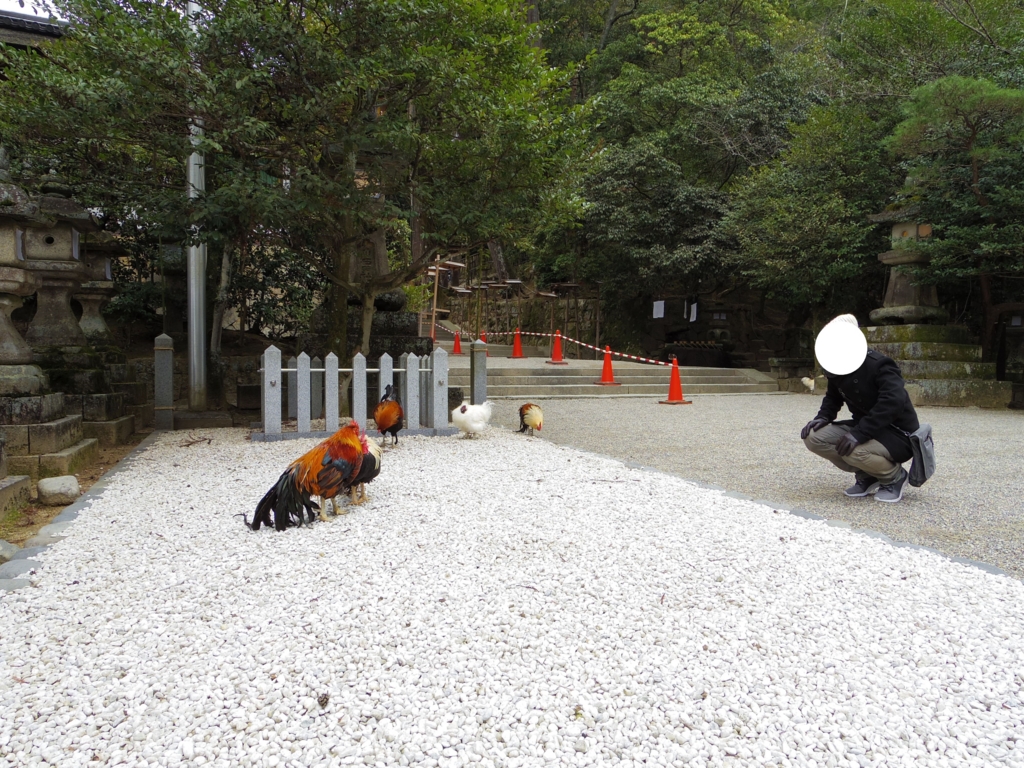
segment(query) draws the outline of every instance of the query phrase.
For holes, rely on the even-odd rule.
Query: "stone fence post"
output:
[[[301,352],[296,361],[296,382],[297,432],[302,433],[310,433],[310,413],[311,409],[310,388],[310,359],[307,353]],[[291,392],[289,394],[289,403],[292,399]]]
[[[352,367],[352,398],[351,411],[352,417],[363,431],[365,430],[367,421],[367,365],[365,356],[360,352],[353,356]]]
[[[420,411],[419,397],[420,393],[419,376],[419,361],[418,356],[412,353],[403,353],[400,357],[400,367],[404,370],[400,379],[400,386],[401,390],[400,399],[404,415],[405,429],[410,430],[419,429]]]
[[[446,351],[439,346],[431,354],[431,369],[428,381],[427,396],[427,421],[426,426],[434,429],[447,427],[448,421],[448,356]]]
[[[264,434],[281,434],[282,393],[281,354],[279,349],[272,345],[265,350],[263,358],[262,389],[263,417],[263,424]]]
[[[332,433],[339,429],[339,368],[338,359],[335,353],[331,352],[326,357],[324,363],[325,370],[324,379],[326,396],[325,401],[325,430]]]
[[[472,343],[471,362],[471,394],[470,403],[476,405],[481,404],[487,400],[487,344],[479,339]]]
[[[173,369],[174,365],[173,340],[168,334],[160,334],[154,341],[154,428],[158,430],[173,430],[174,426],[173,412],[174,408]]]

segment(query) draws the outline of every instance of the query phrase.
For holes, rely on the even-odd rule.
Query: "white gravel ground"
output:
[[[248,444],[239,430],[210,432],[214,442],[184,447],[181,434],[165,436],[78,519],[68,538],[42,555],[35,587],[0,597],[0,763],[19,766],[152,765],[283,766],[349,765],[530,766],[549,765],[1024,766],[1024,584],[916,550],[898,549],[863,535],[806,520],[547,442],[492,429],[481,438],[406,438],[385,453],[382,475],[369,489],[372,502],[337,520],[302,530],[249,532],[233,513],[250,510],[289,460],[312,443]]]

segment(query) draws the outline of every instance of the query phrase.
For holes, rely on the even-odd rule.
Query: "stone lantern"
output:
[[[106,232],[98,232],[88,238],[81,256],[85,272],[85,280],[73,297],[82,304],[83,314],[78,323],[90,343],[101,346],[112,345],[113,336],[102,314],[102,309],[116,293],[111,272],[111,259],[124,254],[124,249],[115,237]]]
[[[35,274],[39,281],[36,313],[25,336],[30,345],[38,351],[42,348],[79,348],[87,345],[88,341],[71,309],[71,296],[79,289],[85,270],[80,258],[80,238],[82,233],[97,230],[98,226],[90,213],[69,198],[70,190],[52,175],[42,185],[38,202],[40,215],[53,222],[49,227],[26,229],[24,241],[25,268]]]
[[[39,215],[38,206],[25,191],[10,181],[6,151],[0,146],[0,396],[40,393],[48,387],[47,378],[33,362],[33,352],[11,321],[11,313],[22,305],[24,297],[34,294],[39,286],[35,274],[25,270],[25,239],[31,226],[37,226],[44,221]]]
[[[882,213],[868,218],[875,223],[890,223],[892,249],[879,255],[878,260],[891,268],[882,307],[871,312],[868,316],[872,322],[880,325],[897,324],[945,324],[948,320],[948,313],[939,304],[936,287],[932,285],[919,285],[914,282],[913,266],[927,264],[930,260],[926,253],[908,246],[930,237],[932,233],[932,225],[916,221],[913,208]]]

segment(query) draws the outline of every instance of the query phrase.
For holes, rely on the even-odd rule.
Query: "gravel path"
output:
[[[693,396],[691,406],[664,406],[648,399],[568,400],[540,400],[545,413],[544,437],[557,443],[576,446],[775,503],[803,509],[826,518],[885,533],[893,539],[931,547],[949,555],[988,563],[1024,579],[1024,411],[929,407],[918,409],[921,421],[933,424],[938,462],[936,473],[920,490],[908,486],[903,501],[894,505],[875,502],[873,498],[851,499],[842,494],[853,478],[805,450],[798,431],[815,415],[820,404],[819,396],[795,395]],[[496,400],[494,422],[518,427],[518,402]]]
[[[311,442],[248,443],[239,430],[208,432],[214,441],[185,447],[181,434],[164,436],[77,518],[68,538],[43,553],[35,587],[0,597],[0,761],[9,765],[426,766],[537,766],[541,765],[1024,766],[1024,583],[1011,579],[696,487],[682,480],[493,428],[478,439],[407,438],[385,454],[382,475],[370,488],[371,502],[335,521],[299,530],[249,532],[233,514],[251,508],[288,461]]]

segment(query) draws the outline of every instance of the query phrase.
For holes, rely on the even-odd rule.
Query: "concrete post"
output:
[[[324,372],[320,370],[324,367],[323,362],[320,358],[314,357],[311,362],[312,369],[310,382],[311,404],[311,409],[310,413],[311,419],[319,419],[323,417],[324,394]]]
[[[378,367],[379,371],[378,388],[379,386],[378,400],[383,397],[388,385],[394,385],[393,372],[393,360],[387,353],[383,353],[380,358]]]
[[[302,433],[310,433],[310,357],[303,351],[297,358],[297,370],[296,374],[297,384],[296,390],[297,410],[297,432]],[[289,402],[292,396],[289,392]]]
[[[292,419],[297,418],[297,375],[295,370],[297,366],[297,358],[293,356],[287,360],[286,369],[293,369],[286,373],[284,378],[287,390],[287,418]]]
[[[338,409],[339,397],[338,391],[339,387],[338,360],[337,356],[332,352],[327,355],[324,362],[325,372],[325,429],[329,432],[336,432],[339,428],[339,413]]]
[[[352,416],[361,429],[365,430],[367,421],[367,366],[365,357],[361,352],[353,356],[352,399],[352,404],[351,408]]]
[[[421,425],[429,425],[430,393],[431,395],[429,367],[431,362],[428,356],[424,356],[420,362],[421,367],[417,377],[419,387],[420,421]]]
[[[430,389],[428,396],[428,417],[427,426],[435,429],[447,427],[448,421],[448,356],[446,351],[439,346],[431,353],[432,363],[432,369],[429,381]]]
[[[168,334],[160,334],[154,341],[154,428],[158,430],[173,430],[173,367],[174,363],[173,340]]]
[[[479,340],[472,342],[471,361],[471,395],[470,402],[475,405],[484,403],[487,398],[487,344]]]
[[[263,406],[263,424],[264,434],[281,434],[282,393],[281,354],[279,349],[272,345],[265,350],[264,358],[262,384]]]
[[[400,358],[400,366],[404,371],[400,379],[401,391],[401,403],[404,413],[405,429],[414,430],[419,428],[420,413],[419,394],[419,359],[414,353],[404,353]]]

